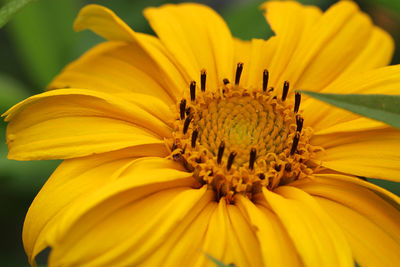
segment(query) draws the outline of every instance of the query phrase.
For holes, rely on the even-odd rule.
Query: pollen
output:
[[[243,64],[238,62],[234,85],[227,79],[223,79],[223,87],[210,93],[205,90],[206,78],[206,70],[201,70],[200,78],[201,82],[199,89],[194,81],[190,83],[189,90],[190,100],[182,99],[177,106],[177,115],[174,127],[173,137],[167,141],[167,145],[171,152],[170,158],[181,163],[201,184],[207,184],[210,189],[214,190],[217,198],[225,197],[226,201],[233,201],[234,194],[241,194],[251,198],[261,191],[262,187],[272,190],[281,185],[287,184],[293,181],[310,177],[317,167],[311,159],[321,151],[321,147],[315,147],[309,144],[312,133],[311,127],[303,127],[304,118],[299,112],[300,108],[301,94],[296,92],[293,100],[288,99],[290,84],[287,80],[282,86],[282,95],[278,98],[271,87],[267,91],[269,75],[267,70],[260,74],[260,88],[249,90],[240,86],[240,78],[243,68]]]

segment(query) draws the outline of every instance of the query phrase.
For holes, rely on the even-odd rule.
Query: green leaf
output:
[[[228,264],[228,265],[223,263],[217,259],[210,255],[206,253],[205,253],[208,258],[213,262],[215,263],[217,267],[233,267],[236,265],[232,264]]]
[[[400,95],[381,95],[377,94],[373,95],[347,94],[348,95],[334,94],[327,94],[305,91],[300,91],[303,93],[312,97],[330,104],[350,111],[357,114],[376,120],[381,121],[394,127],[400,128]]]
[[[12,0],[4,5],[0,10],[0,28],[2,28],[15,14],[26,6],[30,3],[37,0]]]

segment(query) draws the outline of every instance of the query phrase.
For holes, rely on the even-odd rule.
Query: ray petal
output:
[[[61,89],[47,92],[31,97],[13,107],[3,115],[6,121],[10,121],[7,130],[7,140],[9,147],[9,158],[23,160],[70,158],[116,150],[126,147],[144,144],[154,144],[163,142],[162,138],[171,135],[170,128],[166,122],[171,120],[173,116],[168,107],[160,101],[151,101],[146,107],[148,111],[121,98],[98,92],[79,89]],[[157,116],[162,116],[164,120],[160,120]]]
[[[287,186],[280,186],[274,193],[264,188],[263,193],[268,203],[284,225],[296,248],[302,260],[306,266],[354,266],[350,248],[342,231],[336,223],[332,219],[315,201],[312,197],[303,191],[293,187]]]
[[[199,85],[200,71],[204,68],[207,72],[207,86],[211,90],[215,90],[221,85],[224,78],[231,80],[233,78],[234,54],[233,47],[234,43],[229,29],[224,21],[215,11],[203,5],[188,3],[176,5],[167,4],[158,8],[149,8],[145,9],[144,14],[147,19],[161,41],[172,55],[174,55],[176,65],[184,72],[188,74],[187,79],[196,81]]]
[[[193,189],[185,187],[178,187],[171,189],[163,190],[140,198],[133,192],[123,196],[119,194],[105,201],[95,209],[89,210],[90,216],[84,216],[68,230],[66,234],[54,241],[56,243],[49,257],[50,264],[59,265],[74,265],[78,263],[84,265],[102,266],[118,264],[124,266],[133,266],[137,265],[151,255],[180,223],[184,221],[185,217],[194,209],[203,209],[211,199],[212,195],[206,193],[206,187],[199,189]],[[94,246],[93,239],[100,240]],[[96,212],[98,216],[93,216]]]
[[[276,215],[269,209],[261,205],[256,205],[246,198],[242,196],[237,196],[237,204],[242,213],[248,218],[249,222],[253,227],[257,237],[261,251],[264,266],[303,266],[297,251],[284,227]],[[285,254],[281,252],[285,250]]]
[[[311,142],[315,145],[324,147],[326,153],[322,160],[322,166],[341,172],[354,175],[372,178],[383,179],[394,181],[399,181],[400,173],[400,157],[398,152],[400,148],[400,132],[395,129],[386,127],[382,129],[355,132],[331,134],[314,136]]]
[[[361,266],[371,267],[376,266],[398,266],[400,263],[400,255],[398,252],[400,249],[399,243],[396,242],[377,225],[370,221],[366,218],[352,209],[333,201],[323,198],[315,197],[316,200],[336,222],[343,230],[350,245],[356,262]]]
[[[49,233],[53,231],[63,213],[75,202],[80,201],[93,192],[106,185],[114,181],[116,172],[117,174],[126,164],[130,164],[135,158],[143,156],[164,156],[168,153],[162,145],[145,145],[132,149],[128,149],[91,156],[77,159],[65,160],[55,171],[43,187],[31,205],[25,219],[23,231],[23,237],[24,247],[30,263],[34,265],[34,259],[39,252],[49,245],[47,239]]]

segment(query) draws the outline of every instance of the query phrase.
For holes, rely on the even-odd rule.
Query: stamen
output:
[[[274,91],[274,87],[270,87],[268,90],[269,93],[273,91]]]
[[[176,149],[178,148],[177,144],[178,143],[174,142],[171,148],[171,152],[172,152]]]
[[[197,136],[198,138],[198,133],[199,133],[197,129],[195,129],[192,134],[191,145],[192,148],[195,148],[196,144]]]
[[[298,92],[296,92],[295,95],[295,100],[294,111],[296,114],[299,110],[301,99],[301,94]]]
[[[220,144],[218,151],[217,159],[217,163],[220,164],[221,164],[222,157],[224,152],[225,147],[225,143],[223,140]]]
[[[283,87],[282,97],[282,101],[285,101],[287,97],[289,89],[289,82],[287,81],[285,81]]]
[[[186,110],[186,115],[187,115],[191,114],[191,110],[192,110],[189,106]]]
[[[193,80],[190,84],[190,94],[192,103],[194,100],[195,102],[195,95],[196,91],[195,93],[196,86],[196,82],[194,81]]]
[[[265,92],[267,90],[269,78],[269,73],[267,69],[266,68],[263,72],[263,91]]]
[[[186,105],[186,100],[184,99],[182,99],[180,105],[180,117],[182,121],[185,117]]]
[[[234,161],[235,156],[236,158],[237,152],[233,151],[235,152],[231,152],[228,158],[227,167],[228,172],[231,168]]]
[[[193,118],[193,116],[191,113],[185,120],[183,130],[183,134],[186,134],[190,123]]]
[[[224,79],[223,80],[224,85],[226,85],[230,83],[230,81],[226,78]]]
[[[293,140],[293,142],[290,154],[292,155],[295,154],[298,144],[300,137],[300,132],[296,132],[296,134]]]
[[[201,70],[201,91],[204,92],[205,92],[206,86],[206,72],[203,68],[203,70]]]
[[[256,148],[252,148],[250,152],[249,168],[251,170],[253,170],[256,157]]]
[[[301,132],[303,126],[304,118],[299,115],[297,115],[296,118],[297,129],[296,130],[297,132]]]
[[[235,85],[238,85],[240,81],[240,78],[242,73],[243,67],[243,62],[242,64],[241,62],[237,64],[235,79]]]

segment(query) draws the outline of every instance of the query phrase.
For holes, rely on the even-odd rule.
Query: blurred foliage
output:
[[[93,1],[83,0],[40,0],[35,1],[16,15],[0,32],[0,111],[2,113],[14,104],[31,95],[42,92],[45,87],[58,72],[66,65],[102,39],[87,31],[75,33],[72,28],[72,23],[80,8],[89,3],[95,3],[107,6],[113,10],[136,31],[153,33],[141,13],[146,6],[157,6],[166,2],[183,2],[177,0],[173,1],[153,0],[144,1],[134,0]],[[5,266],[28,266],[22,246],[21,235],[23,219],[31,201],[59,162],[55,161],[31,162],[17,162],[6,159],[7,149],[5,142],[6,124],[0,120],[0,200],[3,204],[0,208],[2,239],[0,246],[0,265]],[[231,29],[234,36],[244,39],[259,38],[268,38],[272,33],[258,7],[263,1],[257,0],[205,0],[196,2],[204,3],[213,7],[224,17]],[[375,22],[395,36],[395,40],[400,44],[400,2],[391,0],[359,0],[362,9],[370,14]],[[300,0],[306,4],[319,5],[323,10],[336,1],[328,0]],[[394,183],[383,181],[373,181],[378,184],[400,195],[400,187]],[[399,52],[394,57],[394,63],[399,63]],[[2,7],[10,1],[0,0]],[[22,3],[27,3],[27,0],[18,0]]]
[[[2,7],[0,10],[0,28],[6,24],[13,16],[25,7],[31,2],[35,0],[15,0],[9,2],[3,6]]]

